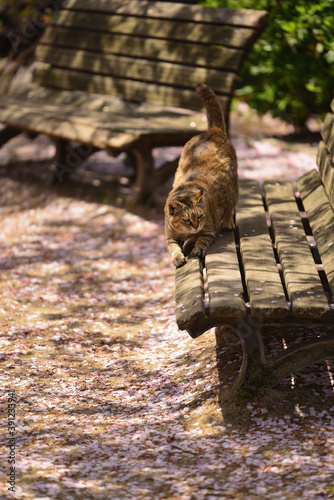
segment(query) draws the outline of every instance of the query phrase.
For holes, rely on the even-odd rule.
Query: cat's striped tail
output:
[[[214,92],[207,85],[203,83],[198,83],[195,88],[197,92],[200,96],[203,101],[206,110],[208,122],[208,128],[218,127],[222,129],[226,134],[226,127],[224,117],[218,100]]]

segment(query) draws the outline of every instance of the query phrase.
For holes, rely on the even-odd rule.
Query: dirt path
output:
[[[32,177],[18,174],[17,161],[34,153],[30,144],[20,143],[2,150],[2,163],[12,163],[11,172],[2,168],[0,180],[1,214],[0,254],[1,390],[2,407],[1,438],[1,498],[57,500],[86,499],[147,499],[214,500],[219,498],[244,499],[313,499],[334,498],[334,437],[333,364],[322,363],[282,383],[265,397],[250,402],[241,412],[228,403],[225,395],[240,365],[239,345],[216,344],[212,330],[195,341],[184,332],[179,332],[174,321],[173,272],[165,247],[162,215],[157,210],[132,213],[116,205],[96,201],[96,196],[104,197],[105,193],[84,186],[47,190]],[[236,140],[241,176],[269,177],[268,171],[281,161],[281,174],[292,178],[314,164],[314,146],[306,151],[281,151],[283,146],[271,141],[257,141],[249,148],[240,136]],[[14,436],[7,435],[9,395],[16,411]],[[8,456],[15,451],[15,469],[11,471],[16,493],[10,492]]]

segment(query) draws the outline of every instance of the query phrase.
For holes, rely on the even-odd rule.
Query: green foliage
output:
[[[241,86],[236,93],[261,113],[271,110],[273,114],[297,125],[304,126],[307,118],[314,114],[323,114],[329,110],[329,105],[334,95],[334,0],[279,0],[207,0],[199,3],[213,7],[222,7],[263,9],[269,12],[268,25],[249,55],[243,68]]]

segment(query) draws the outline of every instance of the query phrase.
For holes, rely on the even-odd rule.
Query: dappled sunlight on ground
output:
[[[16,393],[16,496],[9,493],[7,479],[1,479],[0,490],[5,498],[36,499],[151,499],[214,500],[218,498],[245,499],[311,499],[334,498],[334,437],[333,363],[328,362],[303,370],[264,395],[239,407],[229,400],[228,391],[240,367],[241,357],[240,345],[231,341],[217,346],[213,330],[194,341],[177,329],[174,317],[174,272],[166,251],[162,213],[156,210],[127,210],[115,204],[103,203],[104,195],[85,187],[72,185],[64,190],[46,188],[33,177],[19,175],[17,163],[11,172],[1,169],[0,300],[2,407],[7,408],[8,388]],[[260,177],[279,160],[295,178],[315,160],[311,153],[295,152],[284,153],[277,144],[256,143],[247,147],[243,139],[235,138],[242,175]],[[1,456],[8,456],[7,415],[2,411]],[[283,348],[279,330],[273,337],[272,349]],[[4,478],[9,471],[6,459],[0,465]],[[284,341],[289,343],[289,332],[284,332]]]

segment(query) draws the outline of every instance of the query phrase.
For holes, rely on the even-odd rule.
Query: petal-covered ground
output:
[[[177,329],[174,318],[174,272],[165,248],[162,212],[158,210],[129,211],[113,203],[105,203],[105,193],[85,186],[46,188],[25,170],[26,166],[17,162],[31,158],[42,159],[52,153],[52,147],[42,141],[33,145],[18,137],[1,150],[0,198],[1,202],[0,264],[1,380],[1,498],[70,500],[75,499],[178,499],[182,500],[249,499],[315,499],[334,498],[334,436],[333,363],[323,363],[306,369],[241,409],[230,403],[226,393],[238,371],[241,359],[240,346],[232,340],[217,343],[213,330],[194,341]],[[292,179],[315,166],[315,146],[309,146],[307,151],[291,151],[274,142],[257,140],[250,146],[240,137],[234,140],[239,158],[240,176],[262,178],[278,175]],[[270,332],[275,350],[283,332]]]

